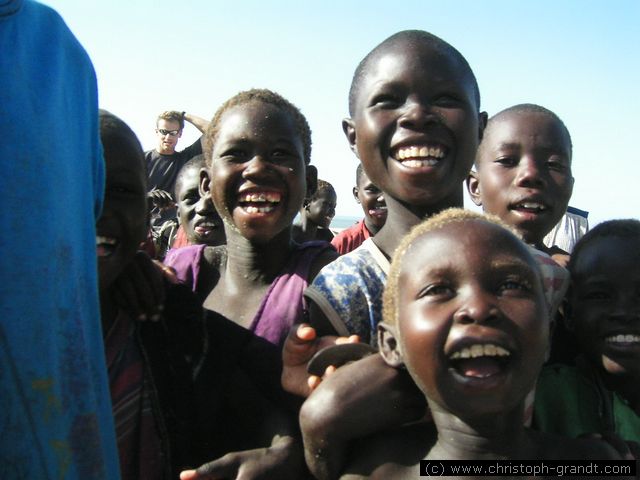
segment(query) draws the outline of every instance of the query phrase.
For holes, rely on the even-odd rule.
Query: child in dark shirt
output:
[[[300,215],[299,222],[293,224],[292,235],[294,240],[299,243],[315,240],[322,240],[330,242],[333,238],[333,234],[329,228],[332,220],[335,215],[335,210],[337,202],[337,195],[332,185],[328,182],[318,178],[317,190],[307,199],[305,199]]]

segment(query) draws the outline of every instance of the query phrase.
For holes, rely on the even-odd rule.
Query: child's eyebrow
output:
[[[528,263],[521,259],[517,258],[510,258],[508,259],[496,259],[491,261],[490,268],[493,270],[507,272],[513,272],[519,275],[526,276],[536,275],[536,270]]]

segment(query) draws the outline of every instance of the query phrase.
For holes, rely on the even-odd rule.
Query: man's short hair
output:
[[[183,131],[184,125],[184,117],[183,112],[173,111],[164,111],[157,117],[156,124],[156,128],[159,121],[162,120],[177,122],[179,125],[179,129]]]

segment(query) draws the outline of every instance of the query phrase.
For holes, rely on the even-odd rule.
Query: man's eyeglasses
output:
[[[179,130],[172,130],[160,129],[156,129],[156,132],[162,135],[163,136],[168,135],[172,137],[178,136]]]

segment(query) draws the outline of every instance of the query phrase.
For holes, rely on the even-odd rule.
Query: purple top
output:
[[[250,330],[259,336],[281,347],[285,340],[292,325],[303,322],[304,317],[305,304],[303,293],[307,286],[310,267],[318,256],[332,247],[327,241],[310,241],[297,246],[280,275],[275,278],[264,298],[252,322]],[[205,245],[195,245],[169,251],[165,259],[165,264],[175,269],[179,280],[190,286],[196,291],[201,262]]]

